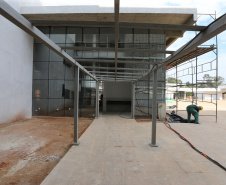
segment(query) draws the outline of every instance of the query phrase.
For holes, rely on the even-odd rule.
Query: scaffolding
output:
[[[171,108],[176,108],[176,114],[180,111],[187,111],[179,109],[179,105],[180,101],[189,102],[187,103],[196,104],[204,102],[214,104],[215,106],[215,114],[203,115],[199,116],[215,116],[217,121],[217,111],[218,89],[218,48],[217,35],[211,39],[206,43],[197,47],[189,53],[174,61],[167,66],[167,78],[171,77],[175,79],[176,83],[171,87],[175,89],[175,93],[171,94],[171,98],[175,99],[177,105],[171,106],[167,106]],[[209,16],[211,19],[216,20],[216,11],[215,14],[198,14],[198,20],[203,16]],[[205,93],[200,89],[204,87],[211,87],[215,89],[213,93]],[[209,79],[204,79],[204,77],[208,77],[209,74],[214,74],[215,80],[210,81]],[[190,76],[190,80],[185,83],[181,83],[183,82],[178,80],[181,78],[184,79],[188,79]],[[190,89],[189,93],[185,94],[183,87],[189,88]],[[202,80],[200,76],[206,73],[206,76],[204,75]],[[170,93],[166,93],[166,97],[169,96]],[[190,96],[187,95],[190,94]]]

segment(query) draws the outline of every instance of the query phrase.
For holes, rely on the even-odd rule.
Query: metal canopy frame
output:
[[[225,26],[224,22],[225,20],[225,15],[215,21],[207,27],[203,26],[175,25],[160,24],[140,23],[125,23],[127,22],[119,23],[119,16],[120,0],[115,0],[114,5],[114,14],[115,18],[114,25],[110,22],[109,23],[103,22],[83,22],[84,24],[91,25],[95,25],[100,24],[105,26],[107,25],[115,28],[115,48],[106,48],[108,49],[99,48],[69,47],[63,47],[61,48],[52,41],[34,26],[30,22],[2,0],[0,0],[0,13],[6,18],[32,36],[41,42],[73,65],[76,66],[92,78],[97,81],[99,80],[92,74],[93,72],[89,72],[85,67],[81,65],[74,59],[65,52],[64,49],[83,50],[108,50],[110,51],[115,50],[115,60],[114,58],[115,66],[115,81],[117,78],[118,69],[118,51],[129,52],[133,52],[156,53],[168,53],[172,55],[166,59],[152,69],[145,73],[141,78],[137,79],[137,82],[145,78],[152,73],[153,70],[156,70],[171,63],[171,65],[176,65],[172,62],[177,60],[179,64],[178,59],[183,56],[185,57],[189,55],[188,52],[192,55],[192,51],[202,43],[223,31]],[[174,52],[170,51],[163,51],[143,49],[130,49],[118,48],[119,31],[119,27],[129,27],[150,28],[155,29],[176,30],[180,30],[201,31],[194,39],[178,50]],[[119,63],[124,63],[120,59]],[[207,51],[201,51],[202,53]],[[142,71],[141,75],[144,73]]]
[[[146,78],[155,70],[161,69],[162,67],[166,66],[171,63],[175,61],[183,56],[187,55],[187,54],[195,49],[200,45],[217,35],[226,30],[226,14],[223,15],[214,21],[209,25],[195,37],[179,49],[172,54],[172,55],[168,57],[159,64],[157,65],[152,69],[135,82],[137,82]]]
[[[153,100],[152,105],[153,109],[152,132],[152,141],[151,145],[156,147],[156,121],[157,99],[157,73],[159,69],[170,64],[173,65],[177,64],[179,59],[184,56],[191,54],[194,49],[206,41],[220,33],[226,29],[226,14],[225,14],[206,27],[195,26],[181,25],[166,25],[160,24],[138,23],[119,23],[119,16],[120,0],[114,0],[114,23],[89,22],[81,22],[82,25],[86,24],[90,26],[94,26],[107,27],[107,24],[115,29],[115,72],[101,71],[92,71],[92,73],[106,74],[110,74],[114,73],[115,77],[104,77],[103,75],[105,81],[123,81],[128,80],[132,81],[133,79],[125,79],[127,78],[117,76],[118,74],[127,75],[133,75],[133,73],[118,72],[118,52],[121,50],[118,48],[119,38],[119,27],[127,27],[155,29],[170,30],[179,30],[179,32],[183,30],[200,31],[200,32],[196,37],[176,51],[172,53],[169,57],[157,64],[151,69],[138,79],[134,79],[133,87],[134,89],[134,84],[146,78],[154,72]],[[78,132],[77,123],[78,125],[78,88],[79,82],[78,78],[79,70],[80,69],[85,73],[98,82],[98,79],[94,76],[81,65],[70,56],[61,48],[57,45],[34,26],[25,18],[10,6],[4,1],[0,0],[0,13],[7,19],[13,23],[27,33],[45,45],[74,66],[75,66],[75,98],[74,117],[75,121],[74,134],[74,142],[76,145],[79,144],[77,136]],[[143,50],[142,52],[151,52],[150,50],[148,51]],[[79,48],[77,48],[70,48],[75,50]],[[68,23],[65,21],[64,25]],[[133,52],[136,50],[129,50]],[[132,106],[134,108],[134,101]],[[75,25],[75,22],[71,23]],[[64,49],[70,49],[69,47]],[[59,21],[58,24],[59,27]]]
[[[195,58],[211,51],[215,50],[217,48],[213,46],[208,46],[210,47],[198,47],[192,50],[192,51],[176,60],[168,64],[166,68],[167,70],[176,66],[177,65],[179,65],[187,61]]]
[[[198,115],[201,116],[214,116],[216,117],[216,121],[217,123],[217,119],[218,113],[217,115],[218,94],[217,81],[213,82],[208,82],[209,85],[210,83],[216,90],[214,94],[214,92],[210,94],[208,93],[211,97],[210,101],[204,101],[203,96],[207,93],[198,93],[199,85],[208,83],[203,82],[203,80],[198,80],[198,74],[203,74],[215,71],[216,77],[217,80],[218,78],[218,39],[216,35],[214,41],[215,43],[212,45],[202,45],[198,47],[186,55],[171,63],[167,66],[167,70],[170,71],[175,71],[175,73],[167,76],[170,77],[176,77],[176,79],[180,78],[186,76],[191,76],[191,79],[190,84],[188,87],[193,91],[191,91],[194,96],[192,94],[191,100],[185,100],[187,101],[197,105],[199,100],[199,103],[205,102],[207,103],[214,104],[215,106],[215,115]],[[178,109],[178,105],[180,101],[179,94],[179,88],[187,86],[187,84],[178,84],[178,81],[176,80],[176,85],[171,87],[176,87],[175,95],[176,103],[176,113],[179,111],[183,111],[185,110],[180,110]],[[212,51],[214,57],[210,60],[206,61],[202,64],[198,64],[198,56],[202,55],[211,51]],[[199,14],[198,18],[202,16],[207,15],[213,19],[214,20],[216,20],[216,11],[215,14]],[[198,95],[202,96],[202,98],[198,100]],[[213,96],[215,96],[217,100],[213,101]],[[183,70],[178,70],[179,67],[183,68],[181,69]],[[210,66],[209,68],[207,67]]]
[[[78,66],[80,70],[81,70],[92,78],[97,81],[97,79],[82,66],[56,44],[44,34],[37,28],[34,26],[25,18],[10,6],[4,1],[2,0],[0,0],[0,14],[17,26],[30,35],[42,43],[57,54],[63,58],[67,61],[74,66]]]

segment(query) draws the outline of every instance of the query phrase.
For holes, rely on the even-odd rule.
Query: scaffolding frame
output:
[[[198,94],[201,94],[202,98],[200,102],[204,102],[211,103],[215,105],[215,114],[211,115],[198,115],[201,116],[215,116],[216,118],[216,123],[217,121],[217,116],[218,84],[218,45],[217,36],[215,36],[215,43],[212,45],[201,45],[191,52],[187,55],[184,56],[173,62],[167,66],[167,71],[174,70],[175,70],[175,73],[170,75],[172,77],[173,75],[176,80],[176,86],[172,86],[176,88],[175,96],[176,102],[176,114],[180,111],[187,111],[185,110],[180,110],[178,109],[178,105],[180,101],[179,94],[179,88],[187,86],[187,84],[179,83],[178,82],[178,78],[190,75],[192,78],[191,88],[192,92],[192,96],[191,103],[197,105],[198,103]],[[211,84],[216,90],[214,94],[209,94],[211,97],[210,101],[204,101],[202,96],[206,93],[198,93],[198,89],[200,84],[207,84],[207,83],[202,82],[205,80],[198,80],[198,74],[205,73],[203,72],[215,71],[216,76],[216,80],[212,82],[208,82],[208,84]],[[205,54],[210,52],[213,52],[215,55],[214,59],[210,61],[206,62],[202,64],[198,64],[198,56],[204,55]],[[216,18],[216,11],[215,14],[198,14],[198,19],[203,16],[210,16],[215,22]],[[203,68],[209,64],[210,68],[211,69],[206,70]],[[190,62],[191,66],[192,67],[183,68],[183,65],[184,66],[189,64]],[[217,97],[216,98],[216,102],[213,102],[213,96]],[[178,71],[178,67],[182,67],[183,69]],[[198,68],[201,68],[201,71],[198,71]],[[183,73],[180,77],[179,73]],[[214,61],[215,63],[215,68],[214,65]],[[197,36],[197,31],[196,34]]]

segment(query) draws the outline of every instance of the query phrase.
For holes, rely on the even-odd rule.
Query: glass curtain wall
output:
[[[34,49],[34,61],[33,84],[33,115],[54,116],[73,116],[73,109],[74,68],[67,62],[39,42],[35,40]],[[114,28],[99,28],[65,27],[39,27],[40,30],[61,47],[63,47],[67,53],[90,71],[97,75],[107,78],[114,78],[115,66],[115,49],[115,41]],[[119,46],[117,70],[117,77],[122,78],[136,78],[147,70],[152,68],[155,63],[159,62],[165,58],[165,54],[157,53],[144,52],[140,50],[166,50],[166,44],[164,31],[145,29],[119,28]],[[80,94],[79,104],[80,108],[80,116],[94,116],[95,112],[95,82],[80,71],[80,86],[79,90]],[[146,79],[136,84],[136,106],[135,115],[151,115],[153,77],[151,76]],[[165,88],[165,68],[158,72],[158,102],[165,102],[164,90]]]
[[[72,117],[74,114],[74,67],[69,63],[42,44],[35,40],[34,47],[34,54],[33,77],[33,104],[32,111],[34,116],[65,116]],[[80,70],[79,95],[79,117],[95,117],[96,90],[96,82],[91,79],[91,78],[81,71]],[[41,30],[44,33],[52,40],[56,43],[61,46],[65,46],[67,40],[71,40],[66,36],[66,27],[42,27]]]
[[[152,74],[145,79],[136,83],[135,86],[135,117],[151,117],[152,113],[153,88],[153,74]],[[166,44],[164,32],[159,32],[157,33],[151,32],[148,34],[142,33],[144,34],[138,34],[138,36],[142,39],[138,39],[143,41],[139,47],[144,47],[154,50],[160,50],[164,51],[166,48]],[[157,79],[157,103],[165,103],[165,80],[166,70],[164,66],[162,69],[158,70]],[[151,54],[143,56],[148,58],[150,63],[149,69],[152,69],[155,64],[161,62],[164,58],[165,60],[165,54],[157,53],[159,54]],[[139,58],[143,55],[139,54]]]

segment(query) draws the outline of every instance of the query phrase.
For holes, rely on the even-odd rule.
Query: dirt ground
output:
[[[71,146],[70,144],[73,140],[73,118],[42,117],[34,117],[31,119],[29,119],[12,123],[4,124],[0,124],[0,185],[33,185],[40,184],[44,179],[50,172],[58,162],[66,153]],[[79,118],[79,137],[82,135],[92,122],[94,120],[91,118]]]
[[[199,100],[198,99],[197,104],[204,107],[203,111],[208,110],[208,111],[210,110],[215,111],[216,109],[216,103],[217,103],[217,107],[218,111],[226,111],[226,100],[219,100],[216,102],[214,99],[212,102],[209,100],[203,101]],[[185,111],[187,106],[193,103],[190,101],[184,100],[180,100],[178,103],[178,110],[183,110]],[[170,111],[172,109],[168,108],[171,107],[175,105],[176,105],[176,101],[171,102],[173,103],[166,103],[166,109]],[[175,108],[174,109],[175,111]]]

